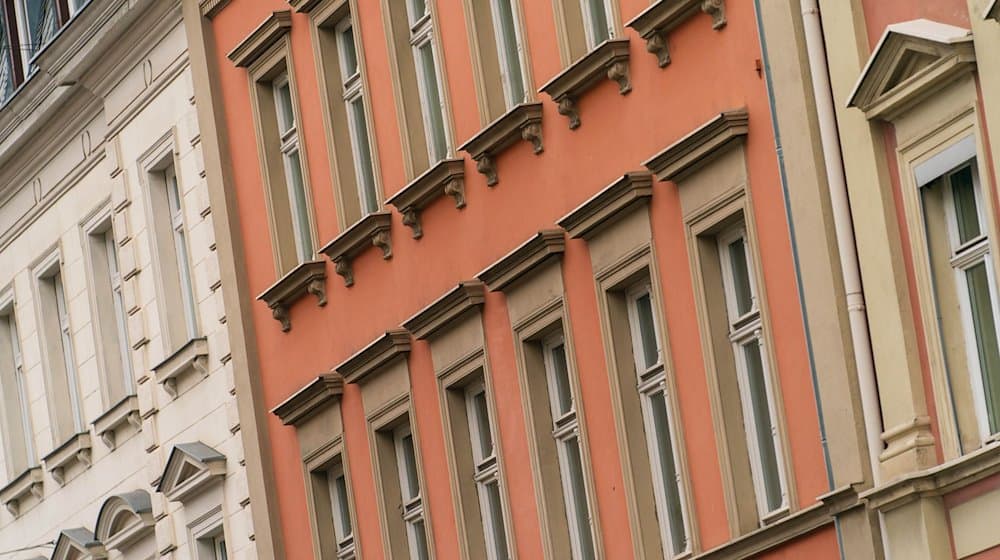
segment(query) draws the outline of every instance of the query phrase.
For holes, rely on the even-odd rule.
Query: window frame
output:
[[[192,268],[188,229],[185,218],[184,199],[175,163],[171,161],[163,171],[163,182],[165,189],[173,247],[174,268],[177,274],[181,301],[184,312],[186,335],[188,340],[199,337],[198,310]]]
[[[419,474],[420,466],[416,451],[416,439],[409,422],[403,422],[392,429],[391,434],[393,443],[401,500],[401,513],[406,533],[409,555],[412,560],[429,560],[430,552],[427,542],[429,538],[425,517],[423,489]],[[413,477],[416,488],[410,487],[411,483],[408,471],[408,461],[412,461]],[[406,447],[403,442],[409,437],[411,455],[407,458]],[[421,542],[419,538],[421,532],[423,536],[423,547],[422,553],[419,546]]]
[[[3,410],[5,417],[11,414],[10,408],[13,400],[16,408],[18,434],[12,434],[4,429],[3,450],[5,454],[8,480],[11,480],[26,470],[38,465],[38,458],[34,435],[31,413],[31,405],[23,359],[23,349],[17,319],[16,302],[12,293],[0,296],[0,322],[4,322],[3,329],[9,340],[1,343],[6,344],[10,353],[9,373],[13,387],[12,395],[6,392],[11,387],[6,383],[1,384],[0,394],[3,398]],[[12,447],[14,438],[19,436],[22,446],[20,450],[24,457],[19,456]]]
[[[528,81],[529,75],[528,70],[527,51],[521,27],[521,5],[519,0],[489,0],[491,17],[494,31],[494,38],[507,111],[511,109],[517,105],[531,100],[531,88]],[[499,24],[501,17],[499,11],[501,2],[507,2],[510,7],[515,44],[514,53],[517,63],[520,67],[521,81],[521,99],[516,99],[517,92],[513,91],[513,86],[510,76],[511,68],[510,53],[506,52],[510,45],[506,45],[506,40]]]
[[[348,13],[334,27],[337,44],[337,55],[343,89],[342,96],[348,124],[357,191],[359,197],[360,215],[363,217],[378,211],[383,205],[376,180],[371,135],[369,129],[368,105],[366,99],[366,89],[362,74],[361,50],[358,49],[359,37],[352,14]],[[350,37],[355,55],[355,71],[351,76],[345,76],[346,28],[350,28]],[[362,123],[354,110],[360,103]],[[363,152],[367,150],[367,162],[364,157]],[[367,168],[370,178],[364,175]]]
[[[556,23],[556,28],[563,68],[571,66],[605,41],[625,36],[621,21],[621,14],[617,2],[610,0],[552,0],[553,4]],[[592,18],[587,7],[590,1],[600,2],[603,6],[607,18],[608,34],[607,39],[597,42],[594,33]]]
[[[473,477],[479,504],[487,560],[504,560],[512,557],[510,550],[510,537],[505,517],[506,503],[505,487],[503,479],[492,401],[485,379],[485,372],[481,367],[473,375],[477,377],[461,387],[464,397],[465,415],[470,437],[472,455]],[[480,427],[483,420],[489,429],[491,452],[489,456],[482,457],[483,434]],[[495,518],[490,502],[490,486],[495,486],[499,509],[499,519]],[[474,399],[481,394],[485,405],[486,419],[481,418]],[[499,538],[498,530],[502,536],[502,545]],[[503,558],[498,556],[498,552],[502,552]]]
[[[436,38],[432,2],[428,0],[422,0],[425,12],[421,15],[415,14],[413,0],[406,0],[409,29],[409,39],[413,61],[416,71],[417,85],[421,103],[425,134],[428,150],[428,162],[431,167],[451,154],[454,148],[447,120],[447,105],[444,93],[444,84],[440,69],[442,65]],[[420,55],[423,48],[430,48],[432,69],[425,68],[427,61]],[[441,131],[435,130],[431,116],[432,111],[437,111],[441,124]],[[430,95],[433,84],[438,99],[436,108],[431,102]],[[427,78],[428,73],[433,73],[434,84],[428,83]]]
[[[353,560],[357,554],[357,546],[354,525],[355,516],[352,507],[350,494],[351,488],[343,454],[339,453],[325,469],[327,484],[327,494],[330,501],[331,520],[333,526],[336,555],[339,560]],[[343,478],[344,482],[343,496],[341,490],[337,485],[337,478]],[[345,528],[340,526],[345,516],[347,521],[346,535]]]

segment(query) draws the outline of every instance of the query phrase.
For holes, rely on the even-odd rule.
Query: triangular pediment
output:
[[[967,29],[923,19],[889,25],[868,61],[850,98],[848,105],[862,109],[870,120],[876,118],[890,120],[951,82],[960,74],[975,69],[975,56],[971,32]]]
[[[1000,0],[993,0],[988,7],[985,13],[985,18],[988,19],[992,18],[993,19],[1000,23]]]
[[[95,531],[95,538],[103,543],[107,549],[124,549],[153,532],[155,524],[152,514],[152,503],[149,493],[143,490],[136,490],[131,492],[113,496],[105,500],[98,515]]]
[[[172,450],[162,473],[157,491],[164,494],[170,501],[184,501],[189,497],[200,493],[222,478],[225,473],[226,456],[201,441],[188,443],[176,444]]]
[[[107,558],[107,554],[101,542],[96,539],[93,532],[81,527],[61,531],[56,541],[51,560],[95,560]]]

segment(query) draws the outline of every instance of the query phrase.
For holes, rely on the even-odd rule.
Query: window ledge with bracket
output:
[[[391,213],[387,212],[371,213],[343,232],[319,251],[327,256],[334,262],[336,273],[343,277],[346,286],[351,287],[354,283],[352,260],[371,246],[381,249],[383,259],[388,260],[392,255],[392,249],[390,233],[391,227]]]
[[[488,125],[458,149],[467,152],[476,161],[477,171],[486,176],[488,186],[495,186],[499,180],[495,160],[496,156],[521,139],[531,143],[534,154],[540,154],[544,150],[542,136],[542,104],[539,102],[518,104]]]
[[[670,62],[668,38],[670,32],[701,11],[711,16],[713,29],[721,30],[727,23],[724,0],[659,0],[628,22],[626,26],[635,30],[646,42],[646,50],[655,55],[661,68],[667,66]]]
[[[21,505],[25,498],[30,495],[39,500],[43,497],[43,471],[41,466],[34,466],[25,470],[0,490],[0,500],[11,514],[16,517],[23,513]]]
[[[630,92],[632,88],[629,69],[629,40],[624,38],[606,40],[540,88],[540,92],[547,93],[557,105],[559,113],[569,118],[569,128],[574,129],[579,128],[581,121],[577,106],[577,99],[606,78],[617,83],[620,94],[624,95]]]
[[[131,425],[137,433],[141,428],[141,420],[137,395],[129,395],[122,399],[94,421],[94,430],[110,450],[116,449],[118,441],[118,432],[127,426]]]
[[[403,224],[411,228],[413,238],[418,239],[424,235],[420,213],[424,208],[440,197],[449,196],[453,197],[456,209],[463,209],[466,204],[464,190],[464,159],[444,159],[412,181],[389,199],[386,203],[393,205],[402,215]]]
[[[313,260],[299,264],[257,297],[259,301],[264,301],[272,311],[272,317],[281,323],[281,331],[288,332],[291,328],[291,321],[289,312],[292,305],[307,294],[315,295],[319,307],[325,306],[327,302],[325,281],[326,277],[326,266],[323,260]]]
[[[58,484],[63,485],[68,481],[67,471],[75,465],[79,465],[85,468],[90,467],[92,460],[91,452],[92,446],[89,432],[83,432],[74,435],[43,458],[44,465]]]
[[[179,392],[178,383],[180,379],[194,373],[199,373],[203,378],[208,376],[209,372],[208,361],[208,345],[206,337],[199,337],[189,341],[179,349],[152,368],[157,382],[161,384],[170,396],[176,398]]]

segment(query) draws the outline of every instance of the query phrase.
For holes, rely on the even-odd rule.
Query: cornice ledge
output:
[[[392,250],[390,233],[391,225],[391,212],[376,212],[368,215],[343,232],[322,248],[320,252],[328,256],[334,264],[336,273],[344,278],[345,285],[349,287],[354,284],[352,261],[355,257],[371,246],[381,249],[383,259],[388,260],[392,255]]]
[[[477,171],[486,176],[488,186],[495,186],[499,181],[494,158],[519,140],[531,142],[534,154],[538,155],[544,151],[542,135],[542,102],[518,104],[488,125],[458,149],[467,152],[476,161]]]
[[[403,327],[410,332],[419,340],[427,339],[440,330],[447,327],[466,312],[482,305],[484,301],[484,287],[482,283],[476,280],[462,282],[448,292],[403,323]]]
[[[324,2],[328,2],[332,0],[287,0],[287,2],[294,11],[301,13],[308,13],[315,9],[316,7]]]
[[[631,210],[647,203],[652,194],[652,175],[647,171],[633,171],[626,174],[579,206],[557,222],[559,226],[565,229],[571,237],[588,239],[628,214]]]
[[[233,49],[226,56],[238,67],[247,67],[254,63],[268,48],[289,32],[291,25],[291,10],[274,11],[268,17]]]
[[[358,383],[372,373],[396,359],[407,355],[411,351],[410,332],[402,329],[394,329],[387,332],[333,369],[341,374],[346,383]]]
[[[318,376],[284,401],[272,409],[271,413],[277,416],[284,425],[298,425],[323,407],[341,398],[343,392],[344,378],[338,372],[330,372]]]
[[[219,12],[229,4],[231,0],[200,0],[199,5],[200,11],[202,16],[212,20]]]
[[[42,459],[46,468],[60,486],[66,483],[65,470],[78,462],[88,468],[91,464],[91,442],[89,432],[82,432],[73,435],[65,442],[53,450]]]
[[[561,257],[565,247],[564,231],[556,229],[541,230],[534,236],[479,274],[477,278],[486,284],[490,291],[502,290],[536,270],[551,258]]]
[[[885,512],[906,504],[921,497],[938,496],[963,488],[1000,472],[1000,442],[995,442],[972,453],[923,471],[909,474],[891,481],[861,494],[860,499],[866,502],[870,508]]]
[[[745,108],[721,113],[642,164],[660,180],[677,182],[703,166],[736,142],[744,140],[749,131],[748,125],[749,118],[747,112]]]
[[[11,514],[17,518],[21,513],[20,502],[29,494],[33,495],[36,499],[41,499],[43,495],[43,471],[41,466],[35,466],[27,469],[15,478],[0,490],[0,500]]]
[[[116,449],[117,443],[116,438],[117,430],[126,425],[132,425],[136,431],[141,430],[142,421],[140,415],[138,397],[134,395],[129,395],[122,399],[94,421],[94,430],[110,450]]]
[[[637,32],[646,42],[646,50],[655,55],[661,68],[667,66],[670,62],[668,43],[668,36],[671,31],[681,25],[700,11],[712,16],[713,30],[720,30],[726,26],[727,22],[724,0],[659,0],[625,24]]]
[[[208,360],[208,345],[206,337],[198,337],[190,340],[179,349],[156,365],[152,369],[157,382],[163,385],[168,394],[172,397],[177,397],[178,393],[177,383],[178,379],[189,373],[198,372],[204,377],[209,375]]]
[[[1000,23],[1000,0],[993,0],[992,4],[987,8],[984,14],[984,19],[993,19],[999,23]]]
[[[592,88],[603,79],[607,78],[616,82],[622,95],[628,94],[632,90],[629,68],[629,38],[618,38],[606,40],[541,87],[539,91],[546,93],[557,103],[559,113],[569,118],[569,129],[577,129],[581,123],[576,103],[578,97]]]
[[[807,534],[819,528],[834,522],[834,518],[831,514],[827,505],[823,503],[818,503],[796,512],[762,528],[756,530],[706,552],[694,556],[691,560],[719,560],[735,558],[749,558],[765,552],[790,540]]]
[[[456,208],[460,209],[466,206],[464,183],[464,160],[460,158],[442,160],[416,178],[387,200],[387,203],[393,205],[402,215],[402,223],[411,228],[413,238],[418,239],[422,237],[423,231],[420,216],[422,210],[439,197],[450,196],[454,199]]]
[[[265,302],[271,310],[273,318],[281,323],[281,332],[288,332],[291,328],[291,322],[289,312],[292,305],[306,294],[312,294],[316,297],[318,306],[322,307],[327,304],[325,274],[326,266],[324,260],[314,260],[301,263],[287,273],[255,299]]]

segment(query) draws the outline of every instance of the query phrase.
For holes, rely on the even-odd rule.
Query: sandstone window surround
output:
[[[202,379],[209,375],[209,351],[207,339],[203,337],[191,339],[176,351],[151,368],[157,382],[161,384],[166,392],[172,397],[176,398],[180,393],[182,380],[194,374],[199,374]]]
[[[487,186],[495,186],[499,181],[496,160],[498,155],[521,140],[531,143],[533,152],[536,156],[544,151],[542,135],[542,104],[538,102],[518,104],[491,123],[464,144],[459,149],[468,153],[475,160],[477,171],[486,176]]]
[[[141,553],[142,544],[154,535],[155,525],[152,509],[152,502],[150,494],[144,490],[133,490],[133,491],[112,496],[105,500],[100,509],[95,526],[95,540],[101,542],[107,551],[115,551],[127,557],[134,550]]]
[[[716,433],[731,534],[744,535],[789,516],[797,507],[786,426],[770,326],[771,322],[756,240],[756,232],[746,171],[745,139],[749,131],[749,117],[744,108],[721,113],[644,163],[658,179],[676,183],[688,238],[699,325],[708,380],[710,404]]]
[[[660,67],[665,67],[670,63],[669,42],[669,33],[681,25],[701,11],[711,16],[713,29],[719,31],[727,25],[725,6],[725,0],[658,0],[626,24],[637,32],[646,42],[646,50],[656,56]]]
[[[12,479],[7,485],[0,489],[0,500],[11,515],[17,517],[26,511],[33,504],[41,500],[44,496],[43,477],[43,471],[41,466],[34,466],[27,469]]]
[[[484,287],[480,281],[464,281],[403,323],[418,340],[426,340],[430,346],[432,360],[438,383],[438,393],[443,415],[453,497],[464,558],[505,559],[511,557],[509,531],[511,517],[505,490],[503,457],[500,448],[494,413],[495,405],[486,352],[481,310],[484,299]]]
[[[410,333],[402,329],[396,329],[386,333],[333,369],[344,377],[345,382],[358,384],[361,390],[369,440],[369,447],[377,481],[376,486],[379,501],[381,536],[388,557],[417,559],[433,557],[433,545],[430,514],[421,489],[426,488],[426,479],[421,459],[418,433],[420,427],[411,411],[410,395],[410,377],[407,358],[411,347]]]
[[[222,481],[226,472],[226,456],[201,441],[174,444],[159,480],[156,491],[163,494],[169,501],[186,503],[202,495]]]
[[[423,227],[421,219],[421,211],[440,197],[451,196],[456,208],[461,209],[466,206],[464,179],[464,159],[458,159],[444,159],[416,178],[387,200],[387,204],[393,205],[401,213],[403,224],[411,228],[413,238],[418,239],[423,236]]]
[[[273,318],[280,322],[282,332],[288,332],[291,328],[290,308],[299,300],[309,293],[315,296],[317,306],[322,307],[327,304],[326,287],[326,266],[323,260],[311,260],[299,264],[258,296],[257,299],[266,303],[271,310]]]
[[[300,132],[302,122],[289,33],[292,24],[291,11],[275,11],[226,55],[237,67],[246,69],[249,83],[251,109],[254,116],[255,130],[276,272],[280,279],[300,264],[315,259],[316,227],[308,171],[307,146],[301,141]]]
[[[359,22],[355,19],[358,12],[357,0],[293,0],[289,2],[296,11],[309,14],[324,116],[329,159],[333,164],[335,200],[340,229],[345,229],[369,213],[380,211],[383,203],[383,192],[378,162],[377,144],[372,140],[374,116],[371,109],[365,56]]]
[[[466,20],[481,123],[485,124],[495,120],[519,104],[532,102],[534,95],[533,81],[524,31],[521,0],[464,0]]]
[[[604,79],[612,80],[617,84],[620,95],[627,95],[632,89],[629,68],[629,38],[616,39],[612,38],[605,41],[595,47],[540,88],[541,92],[547,93],[558,106],[558,112],[568,118],[570,130],[578,128],[581,123],[577,105],[578,98],[593,88]]]
[[[90,530],[80,527],[62,530],[56,540],[51,560],[72,560],[80,558],[99,560],[108,558],[106,549]]]
[[[328,256],[334,264],[336,273],[343,277],[345,286],[350,287],[355,282],[352,260],[371,247],[375,247],[379,249],[384,260],[389,260],[392,256],[391,229],[392,217],[390,212],[376,212],[368,215],[343,232],[319,250]]]
[[[652,177],[648,171],[635,171],[624,175],[559,221],[571,237],[586,240],[598,289],[598,301],[615,416],[618,444],[624,469],[625,490],[635,557],[674,558],[688,556],[699,549],[687,497],[691,495],[679,406],[664,317],[657,302],[661,293],[652,238],[649,204],[653,189]]]
[[[0,422],[0,435],[3,439],[3,449],[8,480],[14,479],[37,462],[35,443],[30,413],[30,401],[21,344],[15,311],[14,293],[12,289],[0,296],[0,399],[2,399],[2,422]]]
[[[491,291],[504,291],[514,337],[522,402],[527,418],[530,456],[546,558],[587,558],[599,555],[603,547],[591,468],[591,453],[587,432],[579,379],[577,375],[572,335],[565,309],[561,262],[565,241],[563,230],[546,230],[540,232],[478,275]],[[544,461],[542,457],[558,457],[557,461]]]

